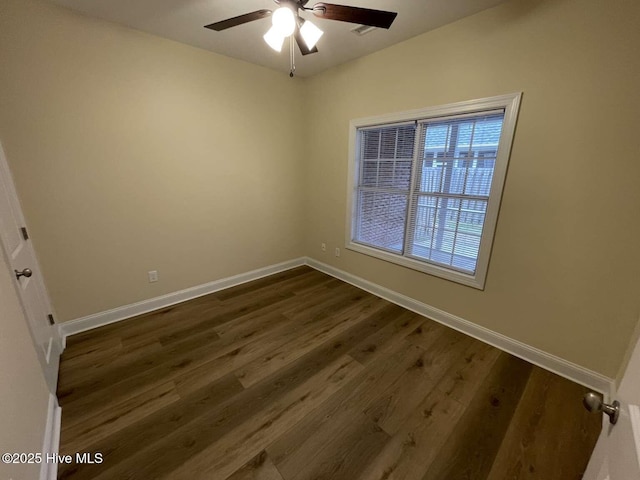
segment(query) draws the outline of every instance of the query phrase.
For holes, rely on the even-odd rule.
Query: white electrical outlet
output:
[[[148,274],[149,283],[157,282],[158,280],[158,271],[154,270],[153,271],[149,271]]]
[[[335,255],[336,257],[340,257],[341,251],[340,253],[340,248],[336,247],[335,250]]]
[[[326,243],[321,243],[321,249],[324,253],[326,250]]]

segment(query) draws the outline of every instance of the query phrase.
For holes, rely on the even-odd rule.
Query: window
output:
[[[351,121],[351,154],[347,248],[478,288],[483,289],[521,94],[516,94],[438,107],[389,116]]]

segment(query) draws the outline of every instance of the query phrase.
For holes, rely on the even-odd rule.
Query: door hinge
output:
[[[48,314],[48,318],[50,325],[54,325],[55,323],[55,322],[54,318],[52,314]]]
[[[26,227],[23,227],[19,230],[21,230],[22,235],[25,241],[29,239],[29,236]]]

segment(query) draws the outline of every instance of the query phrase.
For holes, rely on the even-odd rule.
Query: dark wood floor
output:
[[[63,408],[61,453],[100,452],[104,457],[103,464],[61,465],[59,478],[87,479],[370,480],[405,479],[428,480],[580,479],[600,430],[600,417],[586,413],[579,400],[587,389],[305,266],[146,315],[70,337],[61,364],[58,395]]]

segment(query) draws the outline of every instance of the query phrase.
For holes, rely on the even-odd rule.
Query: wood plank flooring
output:
[[[585,388],[310,268],[301,267],[142,316],[70,337],[61,362],[58,395],[63,410],[60,454],[102,453],[103,464],[60,464],[59,479],[370,480],[433,480],[580,479],[600,430],[600,417],[586,413],[580,403]]]

